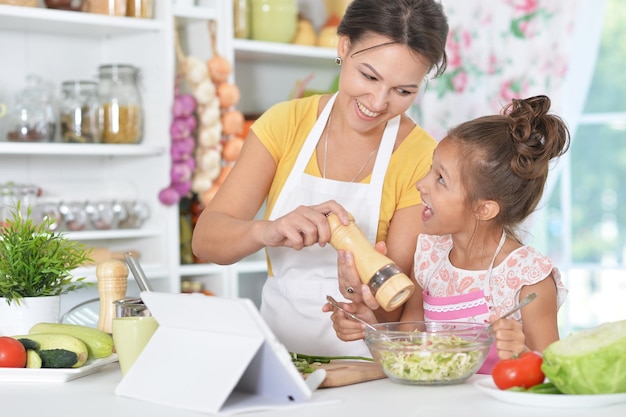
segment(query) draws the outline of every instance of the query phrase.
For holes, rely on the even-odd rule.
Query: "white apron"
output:
[[[314,245],[298,251],[286,247],[267,248],[274,276],[268,277],[262,292],[261,314],[277,337],[290,352],[328,356],[348,355],[371,356],[363,340],[347,342],[338,339],[332,325],[330,314],[322,312],[322,307],[326,302],[326,295],[330,295],[339,300],[345,300],[339,292],[337,274],[337,251],[329,244],[324,248]],[[337,181],[308,175],[304,172],[327,123],[336,95],[333,95],[323,110],[305,142],[270,215],[270,220],[274,220],[302,205],[315,205],[334,198],[355,217],[356,222],[370,242],[375,243],[384,179],[395,142],[400,122],[400,116],[390,120],[385,128],[369,184]]]

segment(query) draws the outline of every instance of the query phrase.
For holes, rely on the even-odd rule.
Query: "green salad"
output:
[[[418,339],[411,341],[398,341],[386,342],[376,350],[381,365],[389,377],[396,377],[403,380],[419,382],[440,383],[452,382],[467,378],[482,364],[485,353],[482,348],[475,348],[475,344],[455,336],[436,336],[424,341]]]

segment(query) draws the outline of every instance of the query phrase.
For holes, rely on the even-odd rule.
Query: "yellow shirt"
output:
[[[273,157],[278,167],[267,198],[265,217],[267,219],[295,163],[299,153],[308,135],[317,119],[320,94],[310,97],[282,102],[273,106],[257,119],[251,128]],[[390,221],[396,210],[421,203],[421,198],[415,187],[416,182],[426,175],[431,165],[433,152],[437,142],[420,127],[416,126],[392,154],[384,182],[376,241],[386,240]],[[322,177],[317,161],[316,152],[314,152],[305,170],[306,174]],[[369,182],[371,176],[367,176],[362,182]]]

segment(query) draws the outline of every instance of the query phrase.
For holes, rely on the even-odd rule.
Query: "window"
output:
[[[565,305],[560,312],[561,336],[583,328],[594,327],[603,322],[626,319],[626,215],[626,72],[622,70],[626,57],[626,8],[621,0],[606,0],[604,7],[604,18],[596,63],[580,117],[573,129],[573,141],[567,156],[560,161],[561,168],[556,183],[547,197],[532,234],[542,244],[534,244],[551,257],[560,270],[570,291]]]

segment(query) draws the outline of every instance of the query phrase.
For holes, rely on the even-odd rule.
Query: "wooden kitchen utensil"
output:
[[[111,334],[112,328],[112,321],[116,314],[114,301],[126,298],[127,282],[129,271],[125,262],[116,259],[112,259],[98,264],[96,271],[98,291],[100,300],[99,311],[99,315],[97,328]]]
[[[342,224],[334,213],[327,215],[332,234],[330,243],[336,250],[348,250],[353,253],[358,273],[363,283],[368,285],[380,305],[387,311],[391,311],[403,304],[411,295],[415,287],[412,281],[389,258],[375,250],[363,233],[355,224],[354,218],[350,215],[350,222],[347,226]]]
[[[334,360],[328,363],[313,366],[316,368],[321,368],[326,370],[326,376],[324,380],[319,386],[319,388],[327,388],[343,386],[384,378],[386,377],[383,370],[377,363],[371,362],[340,360]],[[304,374],[305,380],[308,374]]]

